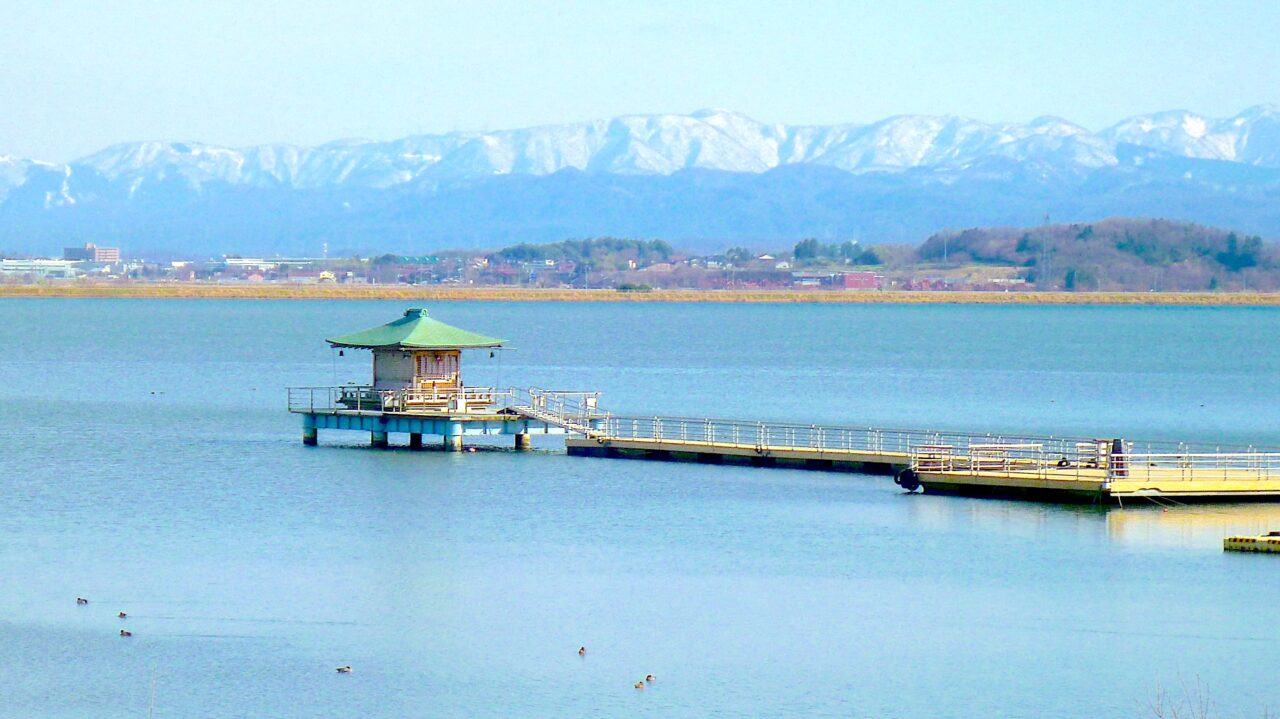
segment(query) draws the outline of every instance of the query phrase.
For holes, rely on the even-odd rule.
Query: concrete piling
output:
[[[464,448],[462,442],[463,426],[460,422],[448,422],[445,428],[445,433],[443,436],[443,447],[444,451],[459,452]]]
[[[388,445],[388,433],[386,432],[373,431],[371,434],[371,446],[378,448],[386,448]]]

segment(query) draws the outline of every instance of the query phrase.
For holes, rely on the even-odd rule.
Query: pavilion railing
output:
[[[514,390],[483,387],[442,388],[379,389],[369,385],[344,385],[319,387],[288,387],[288,409],[292,412],[337,412],[344,411],[365,412],[464,412],[495,408],[509,402],[514,396]]]

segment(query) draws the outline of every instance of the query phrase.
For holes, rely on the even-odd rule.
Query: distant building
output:
[[[803,288],[829,287],[836,289],[880,289],[883,285],[884,277],[871,272],[860,271],[850,272],[808,271],[795,271],[790,274],[792,287]]]
[[[76,261],[68,260],[36,259],[27,260],[11,259],[0,260],[0,275],[9,276],[25,276],[37,279],[52,278],[69,279],[80,275],[81,273],[74,265]]]
[[[64,248],[63,259],[70,261],[104,263],[109,264],[119,262],[121,257],[119,248],[107,247],[100,247],[92,243],[87,243],[82,247]]]
[[[259,258],[225,257],[224,261],[227,267],[241,270],[265,272],[280,269],[280,262],[276,261],[270,261]]]
[[[883,277],[872,272],[846,272],[840,274],[839,282],[839,286],[844,289],[880,289],[883,283]]]

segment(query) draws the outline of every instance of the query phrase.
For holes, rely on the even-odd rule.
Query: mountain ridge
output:
[[[1102,216],[1136,214],[1215,222],[1266,235],[1280,234],[1280,217],[1268,207],[1280,189],[1280,108],[1258,104],[1229,118],[1210,118],[1179,110],[1133,116],[1095,133],[1060,117],[1043,116],[1026,123],[988,123],[957,116],[897,115],[867,124],[802,125],[770,124],[728,110],[708,109],[685,115],[635,115],[510,130],[419,135],[385,141],[343,139],[312,146],[277,143],[235,148],[191,141],[153,141],[116,144],[64,165],[0,156],[0,245],[12,249],[46,249],[86,238],[141,249],[216,253],[215,240],[257,251],[291,251],[328,242],[335,248],[410,250],[592,235],[638,233],[705,243],[801,235],[915,241],[942,228],[1032,221],[1043,213],[1068,214],[1096,208]],[[735,213],[739,219],[700,216],[706,213]],[[681,192],[700,197],[700,206],[691,206]]]
[[[635,115],[486,132],[472,131],[412,135],[387,141],[345,139],[312,145],[273,142],[236,148],[191,140],[152,140],[118,143],[65,164],[73,168],[93,168],[111,181],[165,164],[191,168],[193,181],[215,178],[235,184],[260,182],[265,178],[294,187],[320,187],[350,179],[355,169],[382,170],[367,186],[386,186],[414,179],[430,169],[438,176],[493,174],[547,174],[569,168],[591,171],[667,174],[692,167],[756,173],[787,164],[818,163],[849,171],[884,171],[967,161],[985,153],[1026,157],[1026,140],[1055,141],[1073,137],[1096,150],[1087,164],[1111,163],[1115,143],[1135,144],[1186,156],[1280,167],[1280,107],[1264,103],[1246,109],[1232,117],[1215,119],[1178,109],[1133,116],[1095,133],[1062,117],[1045,115],[1026,123],[986,122],[955,115],[895,115],[867,124],[798,125],[768,124],[731,110],[705,109],[686,114]],[[1259,126],[1264,130],[1262,147],[1253,148]]]

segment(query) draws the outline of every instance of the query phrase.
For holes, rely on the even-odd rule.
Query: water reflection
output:
[[[1146,500],[1131,500],[1123,507],[1050,504],[1025,501],[918,495],[904,498],[910,523],[917,531],[933,533],[982,533],[1015,539],[1064,541],[1068,539],[1102,541],[1124,546],[1198,549],[1220,549],[1224,537],[1232,535],[1259,535],[1280,529],[1280,505],[1272,503],[1153,504]]]
[[[1280,529],[1280,505],[1264,503],[1176,505],[1171,507],[1143,506],[1109,510],[1106,514],[1107,535],[1112,541],[1119,544],[1173,548],[1220,549],[1224,537],[1232,535],[1257,535]]]

